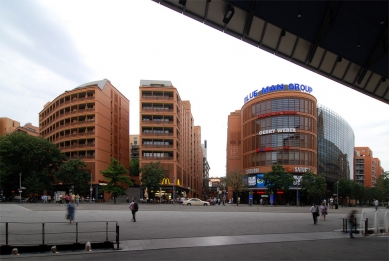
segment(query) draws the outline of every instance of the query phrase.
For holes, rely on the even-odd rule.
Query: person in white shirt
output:
[[[374,201],[375,209],[376,212],[378,210],[379,202],[376,198]]]
[[[330,199],[330,209],[333,209],[333,206],[334,200],[332,196]]]

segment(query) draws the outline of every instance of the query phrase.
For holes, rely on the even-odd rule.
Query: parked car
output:
[[[197,206],[209,206],[210,204],[209,202],[200,200],[201,199],[195,198],[191,198],[183,201],[183,205],[192,206],[190,205]]]

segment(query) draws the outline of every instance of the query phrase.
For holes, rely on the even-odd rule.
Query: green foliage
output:
[[[160,161],[155,163],[151,162],[151,163],[147,164],[143,167],[139,169],[141,173],[140,183],[142,188],[147,188],[148,191],[151,192],[151,190],[158,191],[160,188],[160,184],[162,180],[164,177],[164,168],[160,165]]]
[[[111,158],[111,160],[110,164],[105,171],[100,171],[103,175],[108,181],[107,185],[103,186],[100,190],[100,193],[104,191],[113,195],[114,199],[114,204],[116,204],[116,199],[117,197],[122,195],[126,195],[124,185],[125,184],[132,186],[133,184],[129,178],[129,176],[123,175],[128,173],[127,169],[116,159],[115,158]]]
[[[24,181],[23,186],[26,187],[26,193],[29,194],[36,194],[34,193],[42,194],[46,190],[51,189],[54,180],[52,175],[47,175],[47,173],[43,172],[37,172],[33,171]]]
[[[326,190],[327,186],[325,178],[323,176],[314,174],[310,171],[308,171],[302,176],[302,180],[301,185],[302,185],[302,189],[305,190],[308,195],[317,195],[324,194]]]
[[[72,159],[62,164],[58,172],[55,173],[57,179],[70,188],[70,186],[74,186],[74,191],[72,193],[87,194],[90,186],[91,174],[84,169],[87,165],[83,161],[79,159]]]
[[[32,192],[37,192],[50,188],[49,182],[40,182],[39,190],[29,189],[25,183],[28,179],[30,185],[35,179],[51,175],[55,172],[66,158],[66,156],[60,152],[56,145],[40,137],[35,137],[22,132],[14,132],[0,137],[0,186],[8,190],[19,188],[19,173],[22,173],[22,186],[24,186]]]
[[[286,173],[286,172],[284,168],[281,164],[273,164],[272,167],[272,171],[269,172],[264,174],[264,185],[271,191],[276,195],[277,190],[281,190],[282,189],[287,191],[293,183],[294,179],[292,174]],[[274,197],[274,205],[276,205],[276,197]]]
[[[378,187],[365,187],[364,190],[364,200],[368,202],[372,202],[375,198],[376,199],[380,198],[380,191],[376,188]]]
[[[343,178],[338,181],[339,182],[334,183],[334,191],[338,191],[338,197],[339,203],[340,203],[344,204],[344,202],[342,203],[341,200],[346,198],[347,197],[351,197],[352,195],[352,191],[354,186],[354,182],[353,181],[348,179]]]
[[[353,182],[352,192],[351,194],[351,198],[354,199],[359,200],[360,204],[362,204],[364,196],[365,191],[364,187],[360,184],[356,182]]]
[[[140,172],[139,165],[139,159],[131,159],[130,164],[130,176],[134,176],[138,177]]]
[[[381,200],[379,201],[386,202],[384,201],[388,202],[389,200],[389,177],[388,177],[384,174],[383,174],[379,176],[380,177],[376,180],[376,184],[375,186],[379,192],[380,196],[379,198]]]
[[[245,176],[245,174],[241,169],[235,168],[228,172],[226,178],[221,179],[221,182],[225,182],[228,187],[232,187],[231,188],[235,194],[236,198],[237,199],[235,201],[238,206],[238,193],[244,190],[244,182],[243,180]]]

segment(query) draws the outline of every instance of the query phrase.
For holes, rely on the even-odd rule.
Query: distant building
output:
[[[39,136],[39,127],[35,126],[30,123],[26,123],[24,126],[20,126],[19,122],[8,118],[2,117],[4,118],[0,118],[0,136],[2,136],[8,133],[17,132],[23,132],[30,135],[35,136]]]
[[[377,158],[373,158],[373,154],[372,150],[368,147],[355,147],[355,171],[354,180],[365,187],[375,187],[376,181],[383,172],[383,168],[381,166],[381,161]]]
[[[105,170],[110,163],[111,158],[115,158],[129,170],[129,100],[114,87],[108,79],[92,82],[81,85],[71,90],[64,92],[52,101],[47,103],[39,114],[39,135],[57,145],[60,150],[66,155],[68,159],[81,159],[86,163],[88,172],[92,174],[93,194],[93,198],[98,198],[98,191],[101,185],[106,183],[105,178],[100,171]],[[57,190],[64,189],[57,183]]]
[[[209,188],[208,184],[209,180],[209,175],[210,167],[209,163],[207,159],[207,140],[204,140],[204,143],[202,144],[203,154],[203,195],[203,199],[208,199],[209,197]]]
[[[34,126],[30,123],[28,123],[23,126],[20,126],[15,129],[14,132],[23,132],[29,135],[35,136],[39,136],[39,127]]]
[[[130,149],[130,167],[132,159],[136,159],[139,160],[139,148],[140,150],[139,141],[139,135],[129,135]],[[139,186],[139,173],[132,173],[130,168],[130,178],[132,182],[133,182],[135,186]]]
[[[165,177],[161,182],[161,191],[148,191],[148,196],[160,197],[164,200],[181,197],[201,197],[203,189],[203,151],[201,145],[201,127],[194,125],[194,119],[191,112],[191,105],[189,101],[182,101],[177,89],[168,81],[141,80],[139,89],[140,91],[140,132],[139,151],[140,167],[153,162],[160,162],[165,171]]]
[[[3,136],[8,133],[12,133],[14,130],[20,126],[20,122],[11,119],[9,118],[3,117],[1,118],[0,119],[0,135]]]

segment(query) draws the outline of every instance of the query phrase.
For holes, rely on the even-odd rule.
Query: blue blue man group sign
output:
[[[264,87],[260,90],[255,90],[248,95],[244,97],[244,103],[248,102],[248,101],[261,95],[273,92],[284,91],[299,91],[309,93],[313,92],[313,88],[304,84],[292,83],[289,84],[278,84],[265,87]]]

